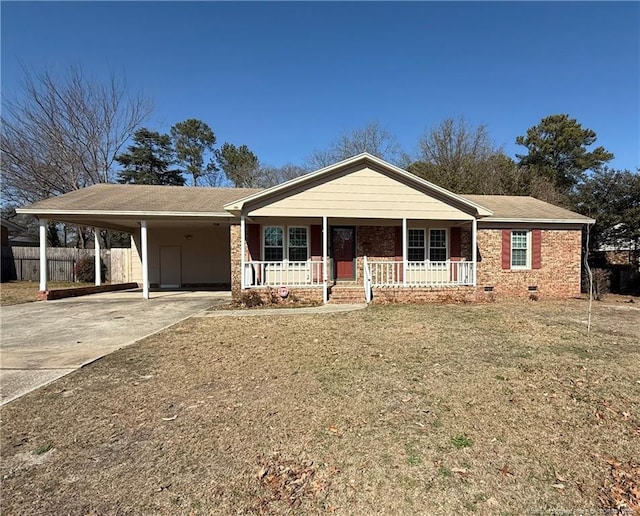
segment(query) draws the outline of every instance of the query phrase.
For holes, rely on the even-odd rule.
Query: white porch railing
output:
[[[244,283],[246,288],[267,286],[271,287],[288,286],[319,287],[323,286],[323,260],[309,260],[307,261],[251,261],[245,262],[244,275]]]
[[[407,262],[406,271],[406,279],[403,275],[404,269],[402,261],[367,261],[372,287],[394,286],[414,286],[437,287],[473,285],[475,270],[473,262],[465,261],[450,261],[434,262],[430,261],[418,262]]]

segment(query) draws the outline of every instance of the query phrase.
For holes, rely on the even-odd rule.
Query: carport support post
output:
[[[94,226],[94,247],[95,255],[94,259],[95,269],[95,286],[101,286],[101,263],[99,233],[100,229]]]
[[[149,289],[148,266],[148,252],[147,231],[147,227],[146,220],[142,220],[140,223],[140,229],[142,253],[142,272],[143,294],[143,299],[149,299]]]
[[[328,263],[328,220],[327,216],[323,216],[322,220],[323,226],[322,234],[323,236],[323,303],[328,303]]]
[[[47,219],[40,219],[39,224],[39,237],[40,251],[39,255],[40,261],[40,276],[39,291],[47,291],[47,263],[46,250],[47,240],[46,236],[47,224]]]

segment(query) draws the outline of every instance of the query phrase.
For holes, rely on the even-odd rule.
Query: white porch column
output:
[[[40,276],[39,291],[47,291],[47,260],[46,255],[47,237],[46,239],[47,219],[40,219],[39,224],[39,235],[40,251],[39,255],[40,261]]]
[[[477,220],[475,217],[472,221],[472,239],[471,237],[473,271],[472,272],[472,277],[473,283],[472,281],[473,286],[476,286],[477,274],[476,270],[477,266]]]
[[[408,238],[407,219],[403,217],[402,222],[402,253],[403,261],[402,265],[403,275],[403,285],[406,285],[407,281],[407,262],[408,258],[407,256],[408,248],[407,241],[408,243]]]
[[[323,301],[325,304],[328,303],[328,220],[327,216],[323,216],[322,220],[323,228],[322,232],[323,238]]]
[[[94,259],[95,269],[95,286],[101,286],[101,270],[100,249],[99,228],[94,227],[94,247],[95,255]]]
[[[148,258],[148,249],[147,226],[146,220],[141,220],[140,225],[141,244],[142,250],[142,272],[143,294],[143,299],[149,299],[149,291]]]
[[[240,228],[241,248],[240,253],[241,251],[241,289],[246,289],[245,280],[245,273],[246,275],[245,266],[245,256],[246,234],[246,230],[245,215],[241,214]]]

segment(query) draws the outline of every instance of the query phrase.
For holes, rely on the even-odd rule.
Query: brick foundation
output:
[[[239,291],[237,295],[232,295],[235,302],[242,302],[243,296],[250,296],[254,292],[260,296],[264,304],[280,304],[285,305],[289,304],[293,305],[298,304],[323,304],[323,295],[322,288],[315,288],[293,287],[288,289],[289,293],[288,298],[282,299],[276,289],[265,287],[257,288],[246,289],[243,291]]]
[[[381,287],[373,289],[373,295],[372,302],[376,304],[405,304],[412,303],[416,304],[439,303],[467,303],[476,301],[476,290],[472,287],[430,288],[406,287],[408,288],[396,287]]]

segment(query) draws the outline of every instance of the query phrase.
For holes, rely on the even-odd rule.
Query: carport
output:
[[[99,229],[109,229],[129,233],[132,238],[132,280],[141,285],[143,297],[148,300],[150,289],[215,288],[229,288],[231,280],[230,245],[230,225],[234,223],[234,217],[222,208],[225,204],[255,192],[256,189],[175,187],[169,186],[100,184],[41,201],[16,211],[38,217],[40,241],[40,291],[47,291],[46,231],[48,221],[64,222],[94,228],[96,250],[100,250]],[[96,252],[96,285],[100,285],[100,257]]]

